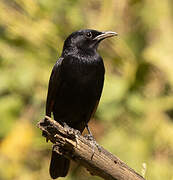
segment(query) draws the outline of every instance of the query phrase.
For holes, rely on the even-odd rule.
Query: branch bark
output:
[[[67,127],[69,126],[64,126],[64,127],[54,120],[47,116],[45,116],[45,119],[41,120],[38,124],[38,126],[41,130],[47,134],[47,138],[54,144],[54,149],[57,153],[61,154],[69,159],[73,160],[79,163],[85,167],[87,168],[87,169],[91,174],[92,175],[96,175],[101,177],[105,179],[106,180],[145,180],[142,176],[129,167],[122,161],[120,159],[109,152],[102,147],[99,146],[99,149],[93,142],[93,141],[86,137],[82,136],[80,132],[77,130]]]

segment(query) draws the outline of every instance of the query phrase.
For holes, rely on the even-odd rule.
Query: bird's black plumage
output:
[[[83,131],[90,119],[92,115],[95,111],[99,102],[102,90],[104,81],[104,75],[105,71],[103,61],[97,52],[97,48],[100,41],[108,37],[112,36],[117,35],[116,33],[107,31],[108,32],[101,32],[94,30],[87,29],[74,32],[65,40],[62,54],[61,56],[54,66],[50,77],[49,84],[46,106],[46,115],[50,117],[53,111],[54,119],[62,124],[65,123],[69,126],[78,130],[81,132]],[[69,160],[53,151],[51,160],[50,169],[50,174],[52,178],[62,177],[66,177],[69,167]]]

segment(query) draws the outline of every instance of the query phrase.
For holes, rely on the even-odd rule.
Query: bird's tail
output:
[[[65,177],[67,174],[69,169],[70,161],[71,160],[69,160],[61,155],[60,155],[53,150],[52,149],[52,153],[50,166],[49,170],[51,178],[54,179],[58,178],[59,177]]]

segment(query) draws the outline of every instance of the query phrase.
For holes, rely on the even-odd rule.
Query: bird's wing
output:
[[[89,122],[90,118],[92,118],[94,115],[97,109],[100,99],[103,87],[104,80],[104,76],[102,82],[102,83],[100,87],[100,90],[98,91],[98,95],[97,99],[94,104],[91,108],[90,112],[88,113],[87,120],[87,124]]]
[[[60,71],[63,58],[60,58],[56,63],[53,68],[49,81],[48,91],[46,105],[46,115],[50,117],[51,117],[51,113],[53,109],[54,101],[56,95],[59,87],[60,87],[61,81]]]
[[[99,102],[99,100],[97,100],[94,107],[90,116],[90,118],[93,117],[97,109]]]

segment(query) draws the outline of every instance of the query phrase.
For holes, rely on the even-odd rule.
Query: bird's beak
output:
[[[103,32],[99,35],[94,38],[93,40],[95,40],[99,41],[104,39],[107,38],[115,36],[119,35],[118,34],[118,33],[110,31],[107,31]]]

